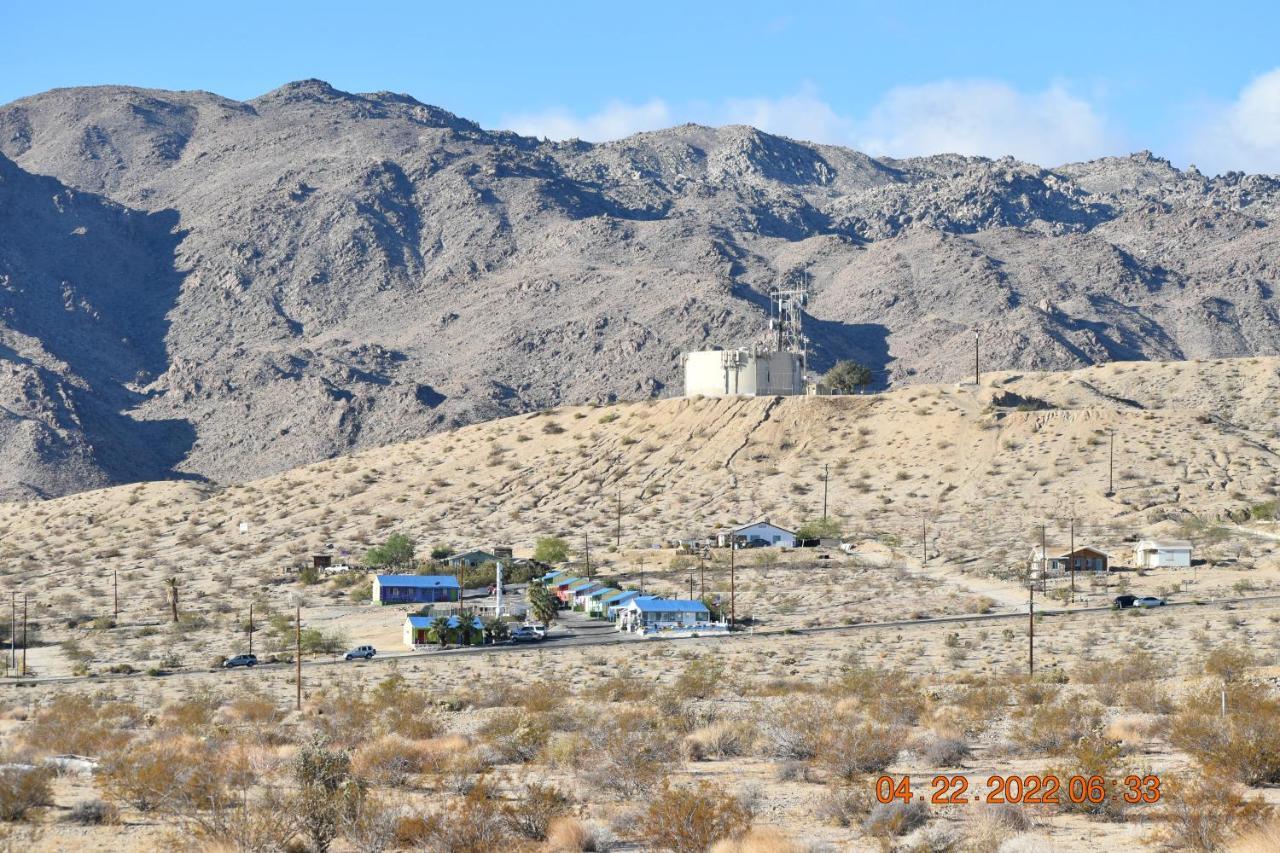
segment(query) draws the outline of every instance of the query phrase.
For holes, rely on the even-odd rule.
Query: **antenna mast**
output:
[[[808,272],[804,271],[801,283],[795,286],[773,289],[770,294],[771,302],[771,319],[772,343],[774,351],[787,352],[799,355],[802,374],[807,369],[807,352],[809,340],[805,335],[803,329],[803,308],[807,302],[809,291]]]

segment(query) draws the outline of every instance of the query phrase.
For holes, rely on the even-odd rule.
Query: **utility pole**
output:
[[[922,568],[928,560],[927,551],[927,524],[925,516],[923,514],[921,518],[922,532],[921,540],[922,552]]]
[[[254,631],[253,614],[254,604],[250,602],[249,607],[248,628],[247,626],[248,640],[248,652],[251,656],[253,653],[253,635]]]
[[[1076,557],[1074,551],[1074,513],[1073,511],[1070,520],[1070,578],[1072,602],[1074,602],[1075,586]]]
[[[641,557],[638,564],[639,574],[639,582],[641,595],[645,592],[644,581],[644,566],[643,557]]]
[[[119,611],[118,588],[118,569],[113,569],[113,619],[118,622]]]
[[[24,678],[27,674],[27,656],[28,634],[28,595],[25,591],[23,594],[24,602],[22,620],[22,650],[21,673]]]
[[[730,630],[732,630],[736,621],[736,597],[735,574],[735,550],[731,541],[730,546],[730,581],[731,587],[730,594]]]
[[[9,628],[10,632],[10,664],[8,668],[16,672],[17,666],[16,639],[17,633],[16,598],[16,591],[11,592],[11,619]]]
[[[616,519],[615,546],[620,552],[621,546],[622,516],[622,495],[620,490],[617,496]]]
[[[828,516],[828,493],[829,471],[829,464],[824,464],[824,473],[823,482],[824,486],[823,499],[823,511],[822,518],[825,526]]]
[[[705,552],[700,553],[699,572],[699,580],[700,598],[705,600],[706,595],[705,584],[705,569],[706,557]]]
[[[1109,441],[1110,445],[1109,454],[1109,481],[1107,497],[1114,495],[1114,427],[1109,431]]]
[[[1029,620],[1028,624],[1029,630],[1028,636],[1029,640],[1028,655],[1028,673],[1030,678],[1034,673],[1034,578],[1030,577],[1031,572],[1029,568],[1029,581],[1028,585],[1029,601]],[[1042,578],[1047,571],[1047,550],[1045,525],[1041,524],[1041,550]]]
[[[584,532],[584,554],[586,565],[586,570],[588,581],[592,579],[591,567],[589,549],[589,534]]]
[[[296,677],[296,710],[301,712],[302,708],[302,680],[301,647],[300,606],[297,605],[295,615],[295,655]]]
[[[694,575],[691,569],[689,576],[689,599],[693,601],[694,581]]]

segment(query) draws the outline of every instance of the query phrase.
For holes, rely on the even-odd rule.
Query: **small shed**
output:
[[[371,602],[382,605],[393,604],[412,604],[459,601],[460,596],[460,587],[456,577],[441,575],[386,575],[375,575],[372,585]]]
[[[796,547],[797,539],[796,533],[771,523],[766,518],[753,522],[733,527],[716,535],[718,547],[728,547],[732,544],[739,546],[745,545],[749,546],[763,544],[769,546],[778,546],[792,548]]]
[[[1185,540],[1161,539],[1143,539],[1134,545],[1134,563],[1137,568],[1190,567],[1192,563],[1192,542]]]

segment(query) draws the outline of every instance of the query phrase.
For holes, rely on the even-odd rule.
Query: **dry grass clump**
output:
[[[1028,831],[1033,824],[1023,806],[1012,804],[986,804],[976,810],[967,814],[964,827],[964,849],[970,853],[997,853],[1008,839],[1018,834]]]
[[[1014,737],[1024,750],[1034,753],[1046,752],[1052,754],[1060,754],[1089,734],[1100,728],[1102,721],[1102,709],[1095,703],[1077,694],[1065,694],[1029,707],[1023,710],[1014,728]]]
[[[454,767],[457,757],[466,754],[470,745],[467,739],[458,735],[422,740],[415,740],[391,734],[367,742],[357,749],[353,756],[353,769],[359,776],[377,784],[395,787],[405,785],[414,776],[428,774],[443,774]]]
[[[1273,818],[1244,831],[1224,846],[1229,853],[1272,853],[1280,848],[1280,819]]]
[[[731,758],[749,753],[755,738],[755,727],[751,722],[744,720],[724,720],[699,728],[685,736],[681,744],[681,752],[686,761]]]
[[[493,751],[496,763],[527,763],[542,753],[548,742],[552,727],[546,715],[532,713],[516,708],[505,708],[493,713],[480,727],[479,734]]]
[[[709,853],[805,853],[807,848],[791,841],[780,831],[771,827],[754,827],[739,838],[720,840],[710,847]]]
[[[851,780],[863,774],[882,770],[891,763],[905,743],[907,729],[899,724],[881,722],[861,711],[857,702],[842,702],[835,708],[824,698],[806,698],[786,705],[763,722],[761,739],[772,757],[795,761],[809,761],[837,778]]]
[[[1108,738],[1100,732],[1094,732],[1082,737],[1066,751],[1067,763],[1063,766],[1050,769],[1048,773],[1063,781],[1077,775],[1086,779],[1096,776],[1104,780],[1112,780],[1100,802],[1091,802],[1086,798],[1083,802],[1075,803],[1065,796],[1060,796],[1062,810],[1113,820],[1121,818],[1131,805],[1123,800],[1128,788],[1113,782],[1125,775],[1119,772],[1119,759],[1123,750],[1119,743]],[[1145,774],[1129,768],[1140,776]]]
[[[581,764],[580,777],[588,784],[625,798],[635,797],[654,790],[665,778],[668,767],[679,759],[679,745],[669,731],[667,721],[652,709],[624,710],[610,718],[601,718],[592,729],[584,733],[587,745]]]
[[[374,738],[387,734],[397,734],[413,740],[433,739],[443,732],[443,725],[436,710],[434,699],[425,691],[412,687],[400,673],[392,673],[367,692],[352,695],[349,691],[323,692],[313,698],[309,704],[309,721],[334,744],[354,746],[366,738]]]

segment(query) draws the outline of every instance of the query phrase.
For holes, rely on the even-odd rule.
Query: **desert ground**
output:
[[[192,481],[135,484],[47,501],[0,505],[0,562],[8,591],[28,599],[28,675],[5,684],[0,742],[10,778],[61,754],[92,759],[52,774],[38,804],[3,825],[13,849],[321,849],[306,827],[333,825],[333,849],[704,849],[720,838],[720,850],[913,850],[1276,849],[1269,807],[1279,804],[1280,529],[1275,524],[1280,358],[1205,362],[1119,363],[1068,373],[985,373],[979,385],[918,386],[871,396],[651,401],[540,412],[324,462],[227,488]],[[714,548],[705,567],[669,542],[760,518],[793,528],[823,515],[823,498],[851,548],[738,551],[733,570],[734,609],[746,629],[724,638],[625,639],[568,614],[540,646],[411,653],[399,641],[406,608],[371,606],[360,599],[363,573],[305,584],[297,571],[316,552],[354,561],[393,532],[411,537],[422,555],[435,546],[531,549],[542,535],[589,545],[595,573],[657,593],[730,597],[728,551]],[[216,663],[244,649],[248,603],[253,602],[258,654],[290,656],[295,607],[305,626],[380,648],[377,660],[352,664],[313,654],[305,661],[301,712],[291,665],[225,672]],[[928,803],[936,775],[961,776],[982,801],[995,774],[1060,776],[1064,795],[1054,804]],[[1024,573],[1042,527],[1050,546],[1090,544],[1111,553],[1116,571],[1037,584],[1032,622]],[[1133,569],[1133,541],[1154,535],[1191,539],[1197,563],[1189,569]],[[1101,803],[1069,803],[1066,780],[1097,775],[1112,786]],[[322,759],[347,769],[327,800],[299,769]],[[1164,596],[1169,607],[1112,612],[1109,601],[1120,591]],[[1124,778],[1160,778],[1159,802],[1123,802]],[[911,778],[914,801],[876,802],[876,779]],[[166,595],[169,578],[179,590],[177,623]]]

